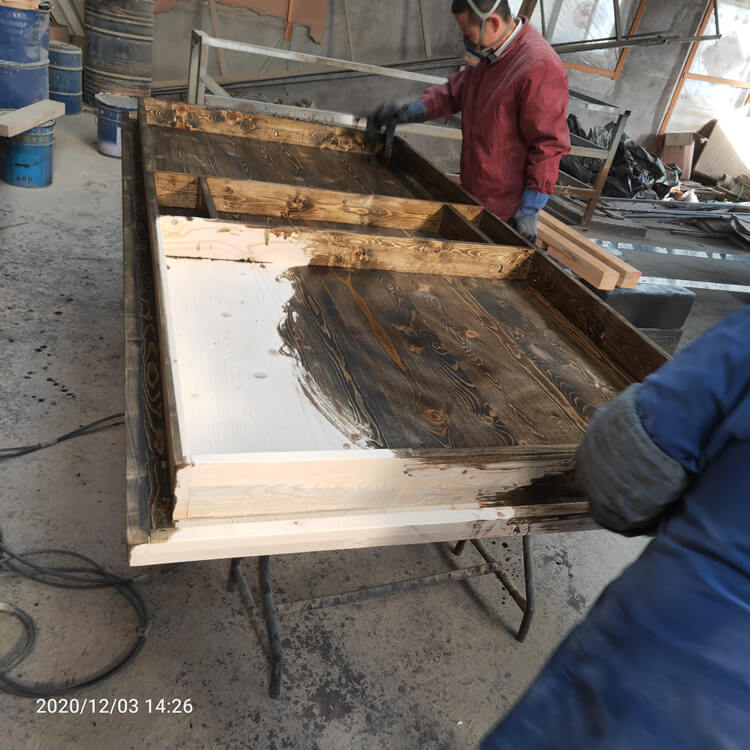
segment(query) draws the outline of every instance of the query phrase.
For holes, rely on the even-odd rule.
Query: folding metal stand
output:
[[[499,562],[493,558],[480,540],[469,540],[484,560],[484,564],[362,589],[316,598],[278,603],[274,601],[270,556],[259,557],[258,579],[262,606],[262,616],[242,570],[243,558],[236,558],[231,561],[227,588],[231,591],[238,589],[242,602],[270,665],[269,697],[276,698],[280,697],[283,668],[283,658],[278,619],[279,615],[309,611],[389,596],[445,583],[464,581],[473,578],[493,574],[524,614],[518,632],[514,635],[519,642],[523,642],[529,631],[535,608],[535,589],[532,553],[532,539],[529,534],[522,538],[525,597],[518,591],[503,571]],[[468,541],[459,541],[451,551],[456,556],[460,556]],[[261,622],[265,622],[266,638],[262,634]]]

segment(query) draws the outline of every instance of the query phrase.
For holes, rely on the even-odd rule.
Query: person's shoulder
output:
[[[561,59],[542,34],[526,21],[527,28],[521,40],[524,44],[528,58],[532,61],[531,67],[535,73],[550,75],[561,75],[567,77],[567,71]]]

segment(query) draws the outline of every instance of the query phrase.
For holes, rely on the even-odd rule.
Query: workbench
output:
[[[595,409],[662,364],[667,356],[542,252],[534,248],[397,137],[390,160],[358,130],[144,99],[137,124],[123,121],[123,163],[127,458],[127,534],[132,566],[231,558],[230,585],[238,585],[247,611],[256,613],[255,599],[242,573],[242,558],[260,557],[260,583],[273,666],[271,693],[278,695],[282,665],[276,613],[312,609],[480,575],[496,575],[525,614],[518,636],[525,636],[533,610],[530,542],[525,538],[526,596],[516,591],[480,541],[487,538],[594,528],[573,476],[575,449]],[[486,562],[482,565],[309,602],[274,603],[270,572],[271,555],[415,543],[454,542],[458,554],[470,539]]]

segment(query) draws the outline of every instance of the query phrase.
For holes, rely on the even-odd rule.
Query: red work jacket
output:
[[[568,103],[568,74],[557,54],[525,17],[521,30],[497,60],[490,64],[485,59],[474,67],[470,66],[452,75],[447,83],[429,88],[422,96],[428,119],[434,119],[461,111],[463,139],[461,162],[461,178],[463,186],[495,214],[507,221],[518,209],[525,188],[551,195],[557,180],[560,159],[570,151],[570,138],[566,120]]]

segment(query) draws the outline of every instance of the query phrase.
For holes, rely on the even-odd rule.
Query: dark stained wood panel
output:
[[[192,175],[254,180],[365,194],[376,194],[404,198],[431,199],[430,193],[417,182],[406,177],[395,161],[387,162],[383,157],[317,149],[298,145],[239,138],[234,136],[194,131],[185,131],[149,126],[150,136],[154,144],[154,161],[156,171],[185,173]]]
[[[594,410],[628,385],[621,373],[597,357],[581,355],[576,335],[537,306],[522,282],[369,271],[349,271],[308,267],[289,270],[295,291],[280,329],[289,354],[297,358],[308,395],[326,415],[357,413],[364,434],[371,436],[372,447],[457,448],[521,445],[561,445],[578,443]]]

